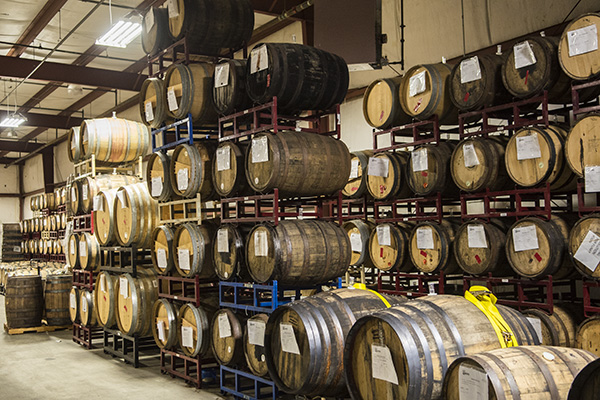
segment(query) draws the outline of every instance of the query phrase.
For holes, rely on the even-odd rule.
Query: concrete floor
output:
[[[72,341],[72,333],[68,330],[45,333],[29,333],[18,335],[8,335],[3,329],[0,335],[0,400],[59,399],[64,400],[75,399],[79,400],[92,399],[125,399],[129,400],[176,399],[213,400],[222,399],[216,384],[209,387],[208,391],[195,389],[186,385],[181,379],[173,379],[160,373],[159,361],[154,361],[151,366],[136,369],[105,354],[102,349],[86,350]],[[0,296],[0,326],[3,327],[5,322],[4,296]]]

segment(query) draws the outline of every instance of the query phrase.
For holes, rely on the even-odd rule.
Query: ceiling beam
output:
[[[0,164],[10,164],[14,163],[18,164],[20,163],[18,158],[6,157],[0,157]]]
[[[69,129],[74,126],[79,126],[83,122],[83,118],[68,116],[53,115],[36,113],[26,113],[22,115],[24,115],[27,120],[22,126],[42,127],[46,128],[63,129]]]
[[[20,141],[4,140],[0,140],[0,150],[7,152],[30,152],[35,151],[39,149],[44,146],[42,144],[25,142]]]

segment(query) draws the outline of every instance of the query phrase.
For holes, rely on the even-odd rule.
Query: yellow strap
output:
[[[356,283],[352,286],[356,289],[358,289],[368,291],[374,294],[379,297],[386,306],[388,308],[392,307],[385,297],[384,297],[379,293],[377,292],[366,288],[366,285],[361,283]]]
[[[484,313],[492,325],[499,339],[502,348],[518,346],[518,342],[511,329],[500,313],[495,305],[497,301],[497,299],[487,287],[479,286],[472,286],[469,290],[465,292],[465,298],[475,305],[478,309]]]

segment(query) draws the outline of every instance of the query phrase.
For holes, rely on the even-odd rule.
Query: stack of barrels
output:
[[[61,236],[67,225],[67,217],[64,206],[66,203],[66,190],[64,186],[56,189],[51,193],[44,193],[39,195],[35,195],[30,198],[29,205],[35,217],[29,219],[25,219],[20,222],[19,227],[23,239],[21,243],[21,253],[34,256],[41,255],[58,255],[63,254],[63,243]]]

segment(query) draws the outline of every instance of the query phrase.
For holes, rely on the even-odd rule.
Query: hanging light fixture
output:
[[[108,32],[96,40],[96,45],[100,45],[112,47],[126,48],[127,45],[132,42],[135,38],[141,34],[142,28],[142,24],[138,22],[120,20],[115,24],[113,26],[112,11],[112,1],[109,1],[109,16],[110,24],[112,25]]]
[[[28,120],[25,117],[20,114],[15,113],[13,114],[7,114],[6,118],[3,119],[0,123],[0,127],[16,128],[17,127],[21,125]]]

